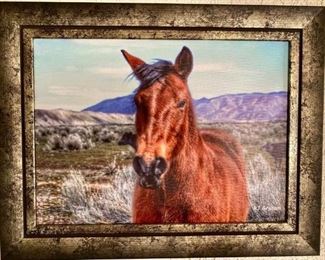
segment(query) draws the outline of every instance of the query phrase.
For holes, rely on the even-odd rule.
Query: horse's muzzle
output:
[[[161,157],[158,157],[151,161],[152,162],[146,163],[143,158],[144,157],[136,156],[133,161],[133,167],[136,172],[139,176],[140,177],[140,181],[139,183],[142,187],[147,188],[157,188],[160,184],[160,176],[166,171],[167,167],[167,163],[165,159]]]

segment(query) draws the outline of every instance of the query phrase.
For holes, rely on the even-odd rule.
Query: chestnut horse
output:
[[[147,64],[142,60],[122,50],[123,55],[133,70],[133,74],[141,83],[134,98],[137,109],[136,116],[136,155],[133,161],[133,167],[139,177],[135,189],[133,199],[133,210],[132,214],[134,223],[179,223],[246,222],[249,208],[245,171],[245,166],[241,146],[231,135],[221,130],[199,130],[197,126],[190,92],[186,81],[192,69],[193,60],[192,52],[184,46],[173,64],[169,61],[159,60],[153,64]]]

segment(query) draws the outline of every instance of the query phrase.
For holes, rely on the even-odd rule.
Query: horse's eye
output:
[[[177,105],[178,108],[183,108],[185,106],[186,102],[185,100],[182,100],[178,102]]]

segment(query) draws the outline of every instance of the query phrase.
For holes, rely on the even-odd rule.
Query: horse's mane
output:
[[[155,63],[149,64],[144,63],[134,70],[134,72],[129,76],[134,76],[141,80],[141,84],[138,88],[143,88],[147,87],[151,85],[156,81],[159,80],[164,77],[169,73],[173,71],[174,71],[173,63],[169,61],[165,60],[157,59]]]

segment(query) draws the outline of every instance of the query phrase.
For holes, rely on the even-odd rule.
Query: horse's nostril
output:
[[[143,158],[144,157],[139,156],[135,156],[134,160],[133,161],[133,167],[136,172],[139,176],[149,176],[154,175],[158,177],[164,173],[167,168],[167,164],[166,160],[162,157],[158,157],[149,163],[146,163]]]
[[[156,175],[160,175],[165,172],[165,171],[167,168],[167,164],[166,160],[162,157],[158,157],[156,158],[155,167],[155,173]]]
[[[145,174],[146,170],[146,166],[144,161],[142,157],[138,156],[135,156],[134,160],[133,161],[133,167],[137,174],[141,175],[140,176]]]

